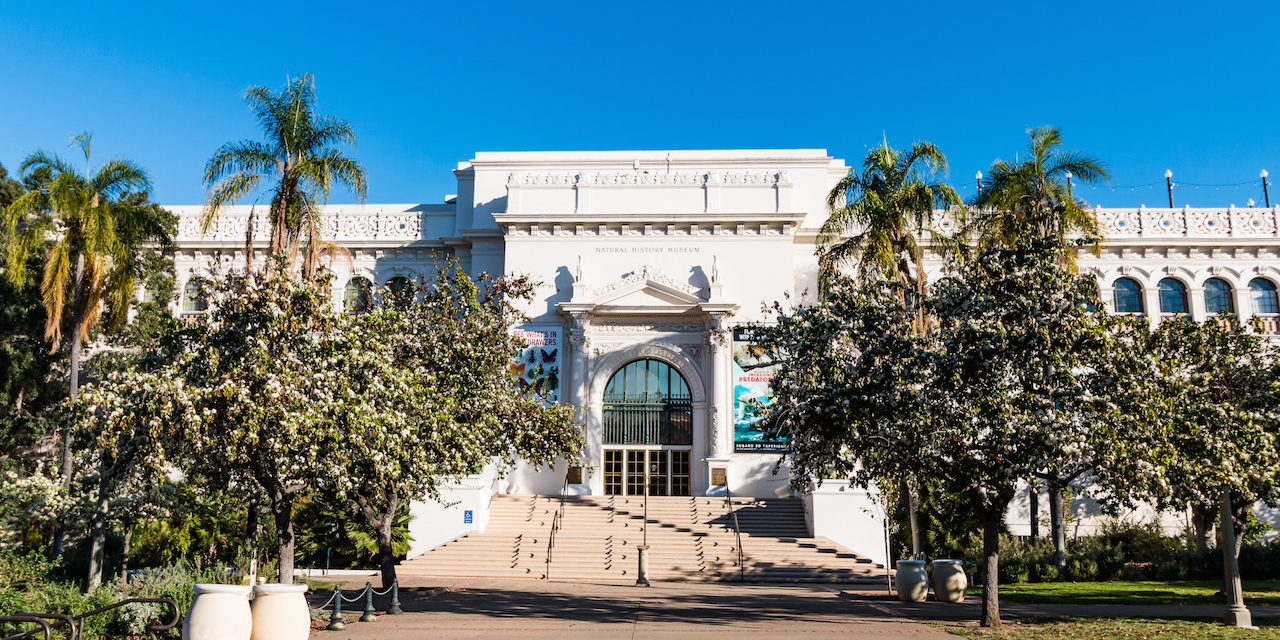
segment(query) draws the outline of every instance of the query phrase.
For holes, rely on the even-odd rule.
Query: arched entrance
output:
[[[644,495],[647,486],[649,495],[690,495],[690,462],[693,439],[692,398],[687,381],[673,366],[658,359],[639,359],[628,363],[615,372],[606,385],[603,397],[602,414],[605,494],[610,495]]]

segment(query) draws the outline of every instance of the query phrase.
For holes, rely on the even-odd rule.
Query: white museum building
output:
[[[501,480],[489,473],[461,481],[435,503],[414,505],[414,556],[470,531],[484,529],[495,494],[610,496],[652,495],[774,497],[789,495],[789,474],[776,443],[762,441],[743,397],[767,394],[768,373],[751,367],[749,333],[735,328],[768,319],[762,307],[788,296],[801,302],[816,290],[816,237],[827,215],[826,194],[850,169],[823,149],[773,150],[554,152],[480,153],[454,170],[458,194],[430,204],[331,205],[324,208],[324,237],[351,251],[353,264],[335,260],[334,305],[352,304],[369,283],[385,284],[396,278],[431,278],[444,260],[455,258],[471,273],[525,273],[540,282],[525,331],[530,344],[518,365],[520,375],[559,401],[581,408],[588,445],[578,469],[519,468]],[[1280,316],[1280,208],[1149,208],[1095,209],[1106,238],[1100,254],[1081,253],[1081,268],[1097,273],[1102,299],[1116,311],[1148,319],[1184,314],[1201,321],[1223,311],[1264,318],[1264,330],[1277,335]],[[217,268],[242,264],[248,206],[227,209],[206,235],[199,228],[200,206],[178,206],[177,268],[182,314],[201,311],[194,282]],[[800,497],[810,535],[825,537],[879,564],[885,557],[881,511],[865,492],[838,482],[826,482]],[[1025,533],[1028,517],[1024,506],[1009,515],[1011,530]],[[266,247],[267,228],[258,215],[255,246]]]

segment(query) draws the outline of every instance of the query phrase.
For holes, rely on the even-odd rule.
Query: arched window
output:
[[[1187,288],[1181,281],[1171,278],[1163,278],[1158,285],[1159,290],[1160,310],[1162,314],[1188,314],[1188,305]]]
[[[353,277],[346,283],[344,290],[344,308],[347,313],[360,313],[370,309],[372,285],[371,281],[363,277]]]
[[[396,276],[391,278],[387,281],[386,286],[393,293],[398,295],[408,290],[411,285],[410,279],[404,276]]]
[[[208,307],[205,289],[208,283],[202,278],[196,277],[189,279],[184,287],[183,301],[183,305],[182,309],[184,313],[190,313],[206,311]]]
[[[399,305],[406,305],[410,300],[408,296],[412,289],[412,282],[408,277],[402,276],[394,276],[386,281],[383,296],[383,303],[393,303]]]
[[[1204,283],[1205,293],[1206,310],[1208,314],[1235,313],[1232,286],[1221,278],[1211,278]]]
[[[1140,314],[1144,312],[1144,297],[1142,286],[1136,281],[1130,278],[1120,278],[1113,283],[1114,295],[1114,308],[1116,313],[1135,313]]]
[[[690,390],[684,377],[672,366],[659,360],[645,359],[630,362],[613,374],[606,386],[603,401],[603,444],[672,445],[692,445],[692,410]]]
[[[1249,284],[1255,314],[1280,314],[1280,301],[1277,296],[1277,288],[1275,283],[1265,278],[1255,278]]]

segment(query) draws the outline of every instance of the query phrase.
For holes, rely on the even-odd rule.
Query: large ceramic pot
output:
[[[963,566],[962,561],[951,559],[938,559],[933,561],[933,568],[932,581],[936,599],[943,602],[957,603],[963,602],[968,582]]]
[[[305,640],[310,632],[310,612],[304,595],[308,587],[304,584],[261,584],[254,587],[255,597],[252,604],[252,640]]]
[[[248,597],[251,587],[247,585],[195,584],[194,589],[194,599],[186,615],[182,630],[182,640],[250,640],[253,625]]]
[[[896,569],[895,580],[899,597],[903,602],[925,602],[928,591],[928,575],[924,561],[916,560],[898,560]]]

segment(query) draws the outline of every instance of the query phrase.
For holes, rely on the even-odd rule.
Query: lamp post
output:
[[[975,175],[977,186],[977,197],[980,198],[982,193],[982,184],[983,174],[979,169]]]
[[[1269,173],[1265,169],[1260,172],[1260,178],[1261,176],[1264,195],[1264,202],[1266,207],[1270,209],[1271,205],[1269,195],[1269,184],[1268,179]]]
[[[1072,172],[1068,171],[1065,174],[1067,185],[1069,200],[1074,201],[1072,180],[1073,176]]]
[[[647,511],[647,503],[650,492],[650,478],[658,472],[657,463],[650,463],[650,473],[646,474],[644,500],[642,532],[642,544],[638,548],[638,568],[636,585],[648,587],[650,583],[648,576],[648,557],[649,547],[647,543],[647,526],[648,522]]]
[[[1227,625],[1245,628],[1252,628],[1250,610],[1243,604],[1242,586],[1238,563],[1235,553],[1235,542],[1234,519],[1232,513],[1232,504],[1229,490],[1224,488],[1220,525],[1222,533],[1224,569],[1224,580],[1226,588],[1227,606],[1224,613],[1224,621]]]
[[[1173,195],[1173,187],[1171,179],[1173,174],[1172,175],[1172,171],[1167,169],[1165,173],[1166,180],[1167,186],[1169,207],[1172,208],[1174,207]]]

